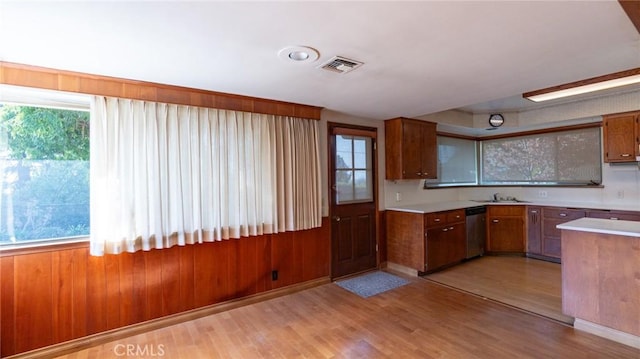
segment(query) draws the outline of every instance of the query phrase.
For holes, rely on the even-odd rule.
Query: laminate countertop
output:
[[[586,232],[606,234],[635,237],[640,237],[640,222],[634,221],[618,220],[614,220],[595,218],[582,218],[574,220],[555,226],[558,228],[564,230],[581,231]]]
[[[486,205],[520,205],[537,206],[554,207],[599,210],[640,211],[640,204],[634,205],[611,202],[582,202],[560,201],[509,201],[493,202],[481,200],[460,200],[458,201],[447,201],[407,205],[399,205],[388,208],[385,210],[418,213],[429,213],[474,207]]]

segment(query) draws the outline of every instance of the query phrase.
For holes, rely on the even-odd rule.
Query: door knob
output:
[[[341,218],[338,216],[334,216],[333,218],[336,222],[340,222]]]

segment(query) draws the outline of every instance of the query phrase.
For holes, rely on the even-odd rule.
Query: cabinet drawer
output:
[[[465,211],[462,209],[458,210],[456,210],[447,212],[447,223],[454,223],[461,222],[465,220]]]
[[[640,221],[640,213],[627,212],[605,211],[591,211],[587,212],[587,217],[608,219],[617,220]]]
[[[586,212],[582,210],[578,210],[558,208],[543,208],[543,217],[546,219],[555,219],[568,221],[571,220],[586,217]]]
[[[428,227],[432,227],[442,225],[447,225],[453,223],[463,222],[465,219],[465,213],[463,208],[458,210],[445,211],[439,212],[429,213],[425,215],[425,225]]]
[[[429,227],[437,226],[447,224],[447,212],[437,212],[433,213],[429,213],[425,215],[426,220],[425,221],[426,226]]]

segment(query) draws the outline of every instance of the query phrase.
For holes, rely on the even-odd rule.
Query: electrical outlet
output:
[[[543,198],[547,198],[548,194],[546,190],[540,190],[538,193],[538,197]]]
[[[619,199],[623,199],[624,197],[624,190],[618,190],[617,193],[617,198]]]
[[[396,201],[398,202],[402,201],[402,196],[401,192],[396,192]]]
[[[274,281],[278,280],[278,270],[273,270],[272,273],[272,280]]]

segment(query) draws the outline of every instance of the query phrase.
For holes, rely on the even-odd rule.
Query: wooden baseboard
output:
[[[390,262],[386,262],[381,265],[382,268],[385,268],[389,270],[389,271],[393,271],[411,276],[416,277],[418,276],[418,271],[414,269],[398,264]]]
[[[607,327],[591,322],[582,319],[576,318],[574,324],[574,328],[580,330],[602,337],[636,348],[640,349],[640,337],[631,334]]]
[[[279,297],[332,282],[328,276],[317,279],[269,291],[200,308],[120,328],[41,348],[7,357],[6,359],[25,359],[49,357],[49,358],[64,355],[99,345],[147,332],[222,312],[263,301]]]

